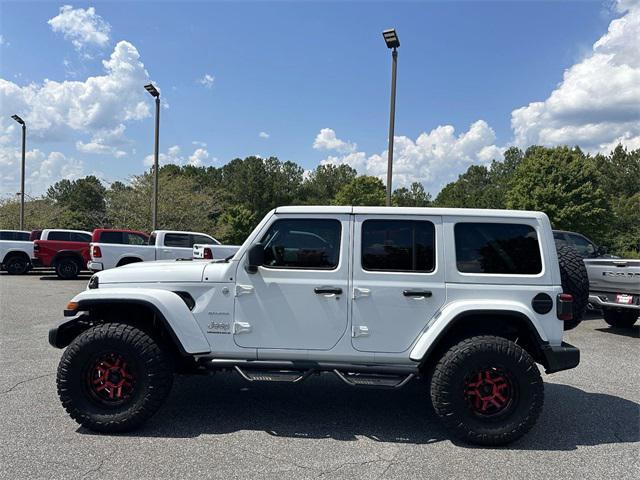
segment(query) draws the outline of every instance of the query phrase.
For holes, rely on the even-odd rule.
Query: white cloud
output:
[[[32,197],[42,194],[52,184],[62,179],[72,180],[84,176],[84,166],[83,162],[72,157],[68,157],[60,152],[51,152],[47,154],[38,149],[26,151],[26,165],[25,192]],[[0,148],[0,192],[2,196],[10,197],[19,191],[21,154],[17,149]]]
[[[9,46],[10,44],[8,43],[3,35],[0,35],[0,46]]]
[[[95,133],[92,137],[90,141],[86,143],[81,141],[76,141],[76,149],[81,152],[93,154],[110,155],[119,158],[126,156],[126,152],[118,148],[129,143],[124,137],[124,133],[126,128],[124,124],[120,124],[112,130],[102,130]]]
[[[214,157],[211,157],[208,151],[204,148],[197,148],[190,156],[185,156],[182,151],[179,145],[172,145],[164,154],[162,151],[159,155],[159,164],[161,165],[173,164],[181,166],[187,165],[198,166],[204,166],[208,163],[216,162],[218,160]],[[154,159],[153,153],[145,157],[144,161],[144,165],[149,167],[153,165]]]
[[[94,46],[103,47],[107,45],[109,41],[110,25],[95,13],[95,8],[91,7],[86,9],[79,8],[75,9],[69,5],[60,7],[59,14],[48,21],[48,23],[54,32],[62,33],[66,39],[70,40],[78,51],[88,46]]]
[[[267,139],[270,138],[270,134],[266,132],[262,131],[260,132],[259,132],[258,136],[263,139]]]
[[[136,48],[128,42],[122,40],[115,47],[109,59],[103,61],[104,75],[88,77],[85,81],[75,81],[69,80],[61,82],[45,79],[42,84],[31,84],[22,86],[7,80],[0,78],[0,132],[6,131],[8,123],[7,116],[18,111],[27,122],[31,137],[52,141],[67,140],[81,133],[93,134],[116,129],[125,122],[142,119],[150,115],[149,102],[141,85],[150,80]]]
[[[343,153],[354,152],[358,146],[354,143],[350,143],[337,138],[334,130],[330,128],[322,128],[314,140],[313,147],[314,149],[323,150],[334,150]]]
[[[485,164],[494,159],[501,159],[503,150],[495,145],[495,134],[485,121],[479,120],[472,124],[468,131],[456,135],[452,125],[440,126],[427,133],[420,134],[415,141],[405,136],[394,137],[394,153],[393,176],[394,187],[407,186],[416,181],[423,183],[428,190],[436,193],[447,183],[453,180],[470,165],[480,163]],[[363,151],[353,151],[343,155],[329,156],[320,163],[347,164],[356,169],[359,173],[376,176],[386,182],[387,160],[387,151],[369,156]],[[335,151],[343,144],[353,145],[346,142],[335,143]],[[333,139],[336,134],[331,130]]]
[[[197,148],[193,153],[188,160],[188,165],[194,166],[198,167],[203,165],[209,158],[209,154],[207,150],[203,148]]]
[[[610,23],[607,33],[594,43],[591,54],[565,71],[562,81],[546,100],[532,103],[513,111],[511,123],[514,134],[514,144],[524,147],[532,144],[551,145],[567,144],[578,145],[586,151],[608,151],[620,141],[632,148],[640,142],[640,2],[636,0],[624,0],[617,3],[618,10],[624,14]]]
[[[198,82],[206,88],[210,89],[213,87],[215,80],[215,76],[214,76],[210,74],[205,74],[202,78],[198,79]]]
[[[202,141],[192,141],[192,144],[196,146],[205,148],[207,147],[207,143]]]

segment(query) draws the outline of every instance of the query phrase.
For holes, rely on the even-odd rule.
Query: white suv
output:
[[[171,387],[174,372],[234,370],[249,381],[299,382],[314,373],[332,373],[348,384],[397,388],[418,377],[428,383],[434,410],[457,435],[472,443],[496,445],[511,442],[533,427],[543,405],[543,385],[537,363],[550,373],[575,367],[579,362],[579,349],[562,342],[564,323],[572,317],[572,298],[562,287],[561,273],[549,219],[544,213],[520,211],[363,207],[282,207],[269,212],[232,258],[225,261],[179,261],[135,264],[93,275],[87,290],[72,299],[64,313],[67,318],[50,331],[49,340],[54,347],[66,348],[59,366],[57,382],[61,402],[74,420],[93,430],[106,432],[125,431],[139,426],[161,406]]]

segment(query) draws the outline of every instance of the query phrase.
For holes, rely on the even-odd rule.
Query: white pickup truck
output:
[[[193,244],[193,258],[196,259],[219,260],[223,260],[232,256],[240,249],[240,245],[202,244]]]
[[[33,243],[30,239],[30,232],[26,231],[12,230],[0,230],[0,263],[1,269],[7,271],[7,273],[15,275],[26,273],[31,267],[31,258],[34,256]]]
[[[148,245],[123,244],[92,242],[90,246],[90,255],[91,259],[88,263],[88,268],[94,272],[100,271],[133,263],[147,261],[181,259],[193,259],[193,245],[197,243],[219,245],[219,242],[212,237],[203,233],[179,231],[158,230],[153,232],[149,238]]]

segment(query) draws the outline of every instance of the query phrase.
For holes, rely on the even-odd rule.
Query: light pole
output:
[[[155,124],[154,147],[154,169],[153,192],[152,226],[152,231],[156,230],[157,226],[158,206],[158,182],[159,160],[159,127],[160,105],[160,93],[151,82],[143,87],[155,98],[156,108]]]
[[[12,119],[13,119],[22,126],[22,146],[21,169],[21,180],[20,203],[20,230],[24,230],[24,217],[25,177],[25,166],[26,144],[26,125],[24,121],[20,116],[16,115],[12,115]]]
[[[399,39],[394,28],[383,31],[383,37],[388,48],[392,50],[392,66],[391,89],[390,111],[389,128],[388,151],[387,187],[386,198],[386,206],[391,206],[392,182],[393,155],[394,137],[395,112],[396,92],[397,57],[397,49],[400,45]]]

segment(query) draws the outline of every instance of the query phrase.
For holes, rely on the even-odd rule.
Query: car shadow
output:
[[[607,328],[596,328],[596,330],[602,332],[616,335],[625,336],[633,338],[640,338],[640,325],[633,325],[635,326],[625,328],[617,327],[612,326]]]
[[[87,281],[91,278],[91,274],[81,274],[76,277],[77,278],[71,279],[63,279],[58,277],[55,273],[55,272],[50,275],[42,276],[38,280],[45,281],[64,281],[62,282],[77,280],[87,280]]]
[[[212,376],[177,377],[172,393],[165,405],[142,429],[122,435],[138,437],[189,438],[205,435],[218,435],[242,431],[261,431],[277,437],[296,439],[331,439],[343,441],[357,441],[360,436],[379,442],[417,444],[428,444],[451,439],[450,432],[442,426],[431,408],[425,385],[416,381],[399,390],[387,390],[349,387],[331,376],[314,377],[301,384],[249,383],[232,374],[220,374]],[[514,450],[549,450],[572,451],[579,446],[636,442],[640,441],[640,404],[612,395],[587,392],[567,385],[547,383],[544,409],[536,426],[524,437],[506,448]],[[466,448],[480,448],[470,446],[456,440],[454,444]],[[83,427],[77,432],[93,434]]]

